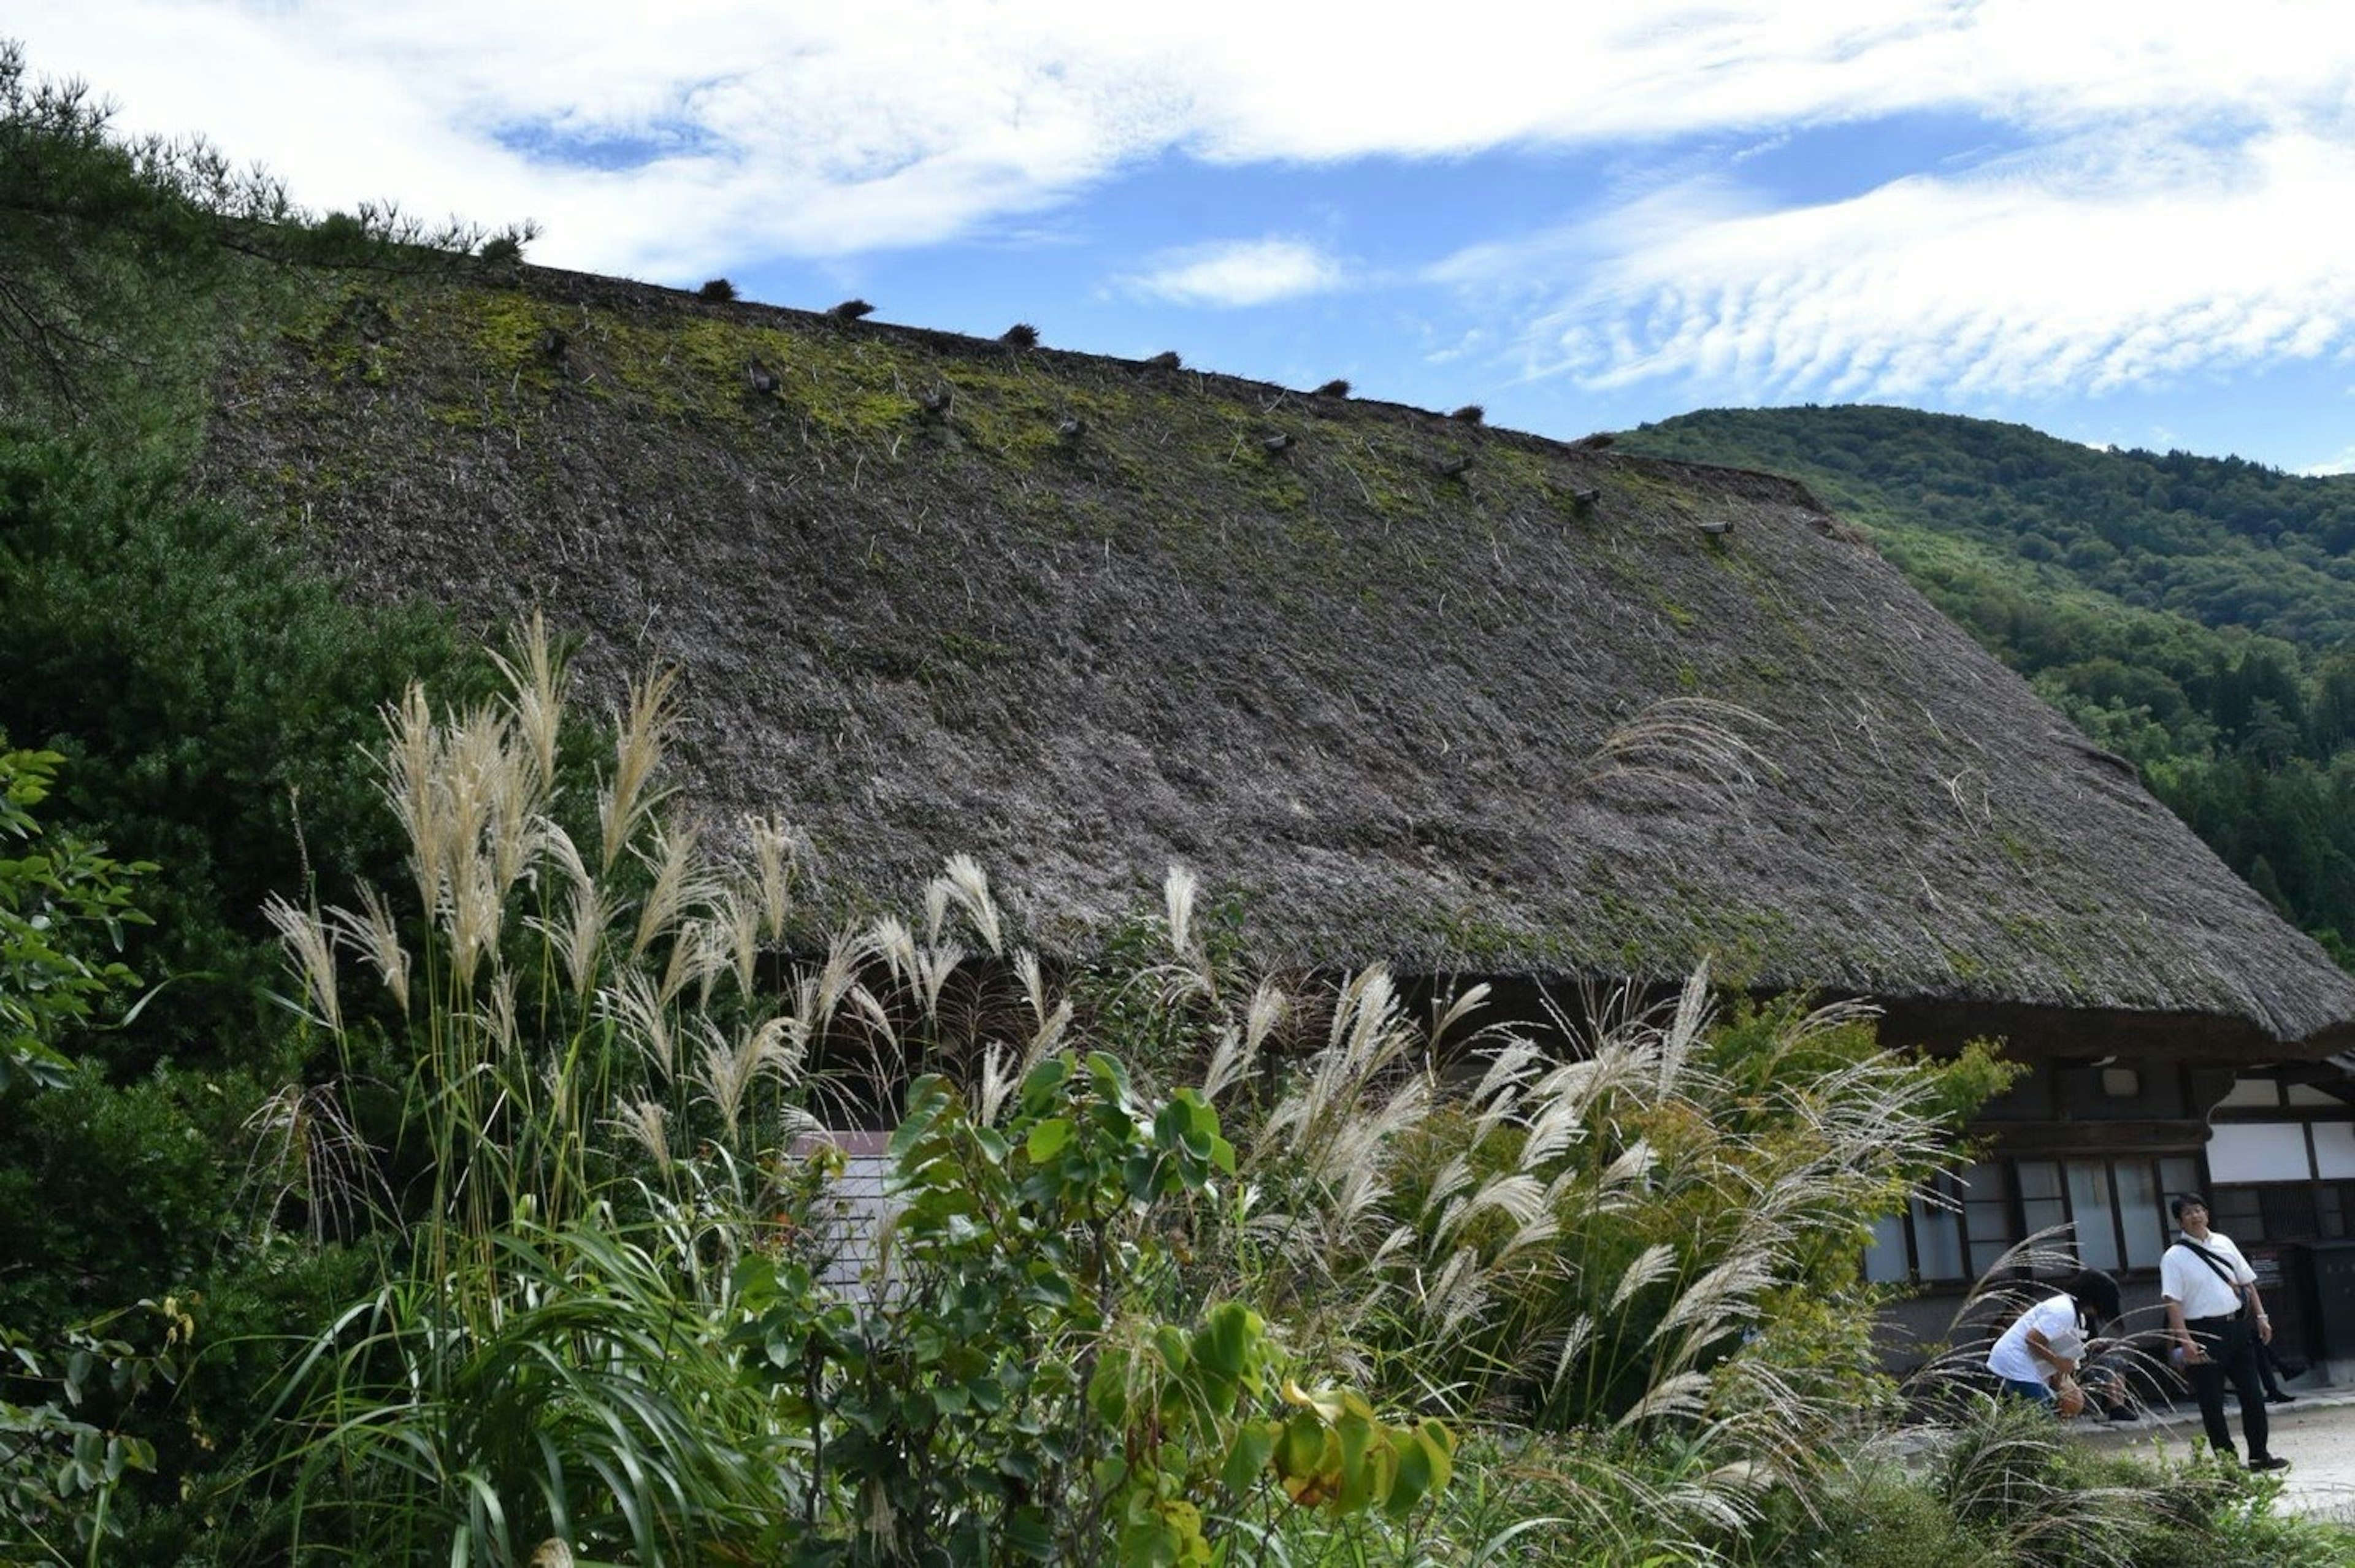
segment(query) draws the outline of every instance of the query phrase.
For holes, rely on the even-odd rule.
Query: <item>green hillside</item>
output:
[[[2238,459],[2091,449],[2019,426],[1889,407],[1702,411],[1630,432],[1622,443],[1637,453],[1773,471],[1798,478],[1863,532],[1933,601],[2101,743],[2137,763],[2153,788],[2244,877],[2345,958],[2339,934],[2355,929],[2355,476],[2300,477]]]

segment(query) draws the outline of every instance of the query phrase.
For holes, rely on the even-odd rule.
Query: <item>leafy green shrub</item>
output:
[[[2000,1560],[1987,1541],[1961,1522],[1934,1490],[1894,1463],[1881,1462],[1828,1476],[1828,1484],[1797,1530],[1784,1541],[1785,1560],[1821,1564],[1823,1568],[1974,1568]],[[1755,1545],[1746,1560],[1764,1562],[1778,1560],[1755,1553]]]
[[[812,1297],[805,1271],[755,1255],[743,1266],[750,1320],[739,1332],[815,1431],[807,1512],[764,1544],[798,1561],[1001,1562],[1009,1554],[1060,1562],[1202,1563],[1244,1515],[1262,1514],[1261,1532],[1296,1509],[1405,1517],[1449,1477],[1454,1442],[1436,1423],[1394,1428],[1352,1393],[1309,1394],[1281,1377],[1284,1360],[1263,1320],[1243,1305],[1191,1299],[1168,1240],[1234,1161],[1208,1106],[1186,1090],[1147,1115],[1118,1061],[1096,1052],[1082,1062],[1050,1054],[1028,1072],[1002,1120],[989,1114],[1005,1086],[972,1111],[937,1077],[919,1082],[892,1145],[900,1198],[879,1296],[863,1310]]]
[[[0,1552],[10,1563],[95,1563],[106,1560],[125,1533],[115,1511],[121,1491],[133,1477],[155,1469],[154,1445],[123,1427],[128,1408],[157,1386],[176,1381],[194,1326],[176,1300],[167,1298],[118,1310],[58,1335],[53,1348],[0,1326],[0,1349],[8,1355],[7,1399],[0,1399]],[[144,1347],[122,1336],[152,1325]],[[11,1401],[38,1395],[40,1403],[22,1405]]]
[[[22,1080],[53,1087],[69,1078],[72,1063],[57,1047],[62,1035],[90,1023],[100,1003],[138,981],[127,966],[105,955],[121,949],[125,925],[149,923],[149,917],[132,903],[131,882],[155,868],[144,863],[123,865],[74,837],[42,827],[32,812],[47,797],[61,756],[54,752],[7,750],[5,729],[0,729],[0,1105]]]

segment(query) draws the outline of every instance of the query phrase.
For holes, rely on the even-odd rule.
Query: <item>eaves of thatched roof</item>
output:
[[[744,809],[783,810],[810,831],[834,887],[897,899],[957,850],[982,858],[1043,941],[1079,948],[1144,900],[1173,860],[1246,897],[1255,933],[1282,957],[1525,977],[1669,977],[1706,956],[1740,983],[1868,996],[1956,1018],[2129,1026],[2158,1046],[2257,1060],[2346,1048],[2355,987],[2139,786],[1940,615],[1794,482],[1644,460],[1414,411],[1155,366],[837,320],[537,270],[493,284],[419,286],[354,296],[234,374],[215,422],[207,483],[285,526],[368,593],[426,592],[487,624],[538,606],[587,639],[583,668],[608,687],[651,659],[682,667],[689,793],[718,823]]]

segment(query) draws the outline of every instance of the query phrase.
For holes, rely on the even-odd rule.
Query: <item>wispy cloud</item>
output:
[[[2096,389],[2355,345],[2355,280],[2323,232],[2355,196],[2355,7],[2237,0],[2224,19],[2204,0],[1676,0],[1614,9],[1454,0],[1444,16],[1379,19],[1358,5],[1211,0],[1156,8],[1048,0],[946,6],[925,0],[693,0],[658,8],[626,0],[17,0],[5,24],[41,70],[80,71],[120,98],[131,128],[208,133],[235,156],[262,159],[319,208],[389,196],[416,209],[543,222],[537,260],[676,283],[783,257],[824,261],[1020,229],[1153,159],[1305,170],[1339,162],[1608,147],[1622,165],[1659,171],[1676,153],[1719,148],[1716,178],[1674,182],[1595,217],[1569,194],[1540,238],[1463,248],[1423,276],[1472,296],[1524,376],[1565,376],[1595,389],[1682,382],[1721,399]],[[1897,124],[1916,114],[1983,122],[2009,160],[1967,170],[1937,165],[1838,198],[1786,206],[1728,145],[1798,147],[1828,128]],[[1139,297],[1193,305],[1257,304],[1396,276],[1355,276],[1312,243],[1279,236],[1163,253],[1121,282]]]
[[[1331,290],[1344,282],[1342,265],[1308,241],[1285,238],[1215,242],[1171,251],[1155,258],[1147,272],[1119,280],[1130,291],[1175,304],[1196,306],[1233,307],[1262,305]]]
[[[2260,360],[2311,358],[2355,341],[2355,272],[2344,267],[2335,216],[2355,199],[2355,162],[2333,141],[2286,132],[2224,147],[2088,136],[1960,177],[1909,176],[1844,201],[1764,211],[1708,186],[1663,193],[1573,230],[1516,246],[1468,250],[1434,269],[1433,276],[1465,286],[1558,283],[1553,301],[1523,332],[1528,374],[1567,373],[1597,389],[1674,377],[1749,401],[1808,395],[1904,398],[1935,387],[1960,397],[1997,388],[2023,393],[2094,392]]]
[[[497,219],[530,213],[547,221],[546,259],[623,271],[693,270],[744,254],[825,256],[935,241],[1063,200],[1137,160],[1176,150],[1217,162],[1313,161],[1601,144],[1727,131],[1759,134],[1924,109],[1966,112],[2054,132],[2158,115],[2181,127],[2347,119],[2352,13],[2277,0],[2239,0],[2228,25],[2190,0],[1817,0],[1650,5],[1638,17],[1498,0],[1457,0],[1443,19],[1373,20],[1359,6],[1216,0],[1151,9],[1040,0],[948,7],[911,0],[706,0],[659,9],[621,0],[312,1],[296,9],[218,0],[23,0],[8,20],[41,67],[82,71],[120,95],[133,123],[170,132],[202,127],[239,156],[262,156],[318,206],[386,195]]]

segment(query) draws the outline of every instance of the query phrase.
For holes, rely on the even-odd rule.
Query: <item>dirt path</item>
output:
[[[2273,1452],[2291,1461],[2281,1501],[2285,1508],[2355,1523],[2355,1390],[2334,1389],[2298,1393],[2295,1403],[2270,1407]],[[2078,1423],[2077,1431],[2088,1441],[2107,1447],[2160,1446],[2172,1458],[2180,1458],[2203,1433],[2196,1409],[2188,1403],[2181,1409],[2130,1424]],[[2228,1399],[2227,1407],[2236,1441],[2241,1437],[2236,1403]]]

